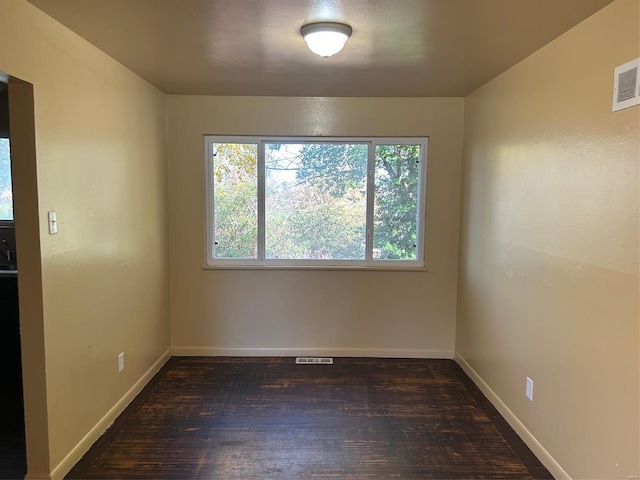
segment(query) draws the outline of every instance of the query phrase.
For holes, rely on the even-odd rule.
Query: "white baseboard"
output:
[[[570,476],[542,445],[500,398],[461,355],[456,353],[454,358],[461,367],[516,432],[549,471],[557,480],[571,480]]]
[[[353,357],[400,358],[424,358],[453,359],[453,351],[437,350],[405,349],[346,348],[281,348],[277,347],[269,348],[239,347],[203,347],[173,346],[171,355],[178,356],[312,356]]]
[[[69,453],[52,471],[50,475],[51,479],[62,479],[74,466],[123,411],[133,400],[167,361],[171,355],[171,350],[167,349],[160,357],[122,397],[98,422],[85,436]],[[24,480],[31,480],[28,475]]]

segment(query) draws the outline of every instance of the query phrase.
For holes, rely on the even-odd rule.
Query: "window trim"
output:
[[[204,259],[203,269],[278,269],[283,270],[294,269],[325,270],[376,270],[427,271],[426,260],[427,208],[429,155],[429,137],[359,137],[277,136],[203,135],[205,212]],[[334,259],[265,259],[265,147],[266,143],[364,143],[368,145],[365,254],[365,258],[361,260],[353,259],[346,260]],[[257,258],[243,259],[215,258],[213,254],[214,224],[214,211],[213,204],[214,186],[212,180],[213,165],[212,146],[216,143],[237,143],[256,144],[258,153],[257,157],[258,235],[257,241],[258,253]],[[417,260],[397,260],[373,259],[373,209],[375,198],[375,150],[377,145],[393,145],[396,144],[421,145],[421,153],[419,170],[417,226]]]

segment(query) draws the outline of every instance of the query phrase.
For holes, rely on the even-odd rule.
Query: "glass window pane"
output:
[[[265,148],[265,258],[270,259],[306,259],[349,260],[365,258],[366,232],[367,144],[311,143],[266,143]]]
[[[374,218],[373,258],[383,260],[417,260],[417,228],[420,145],[377,145],[375,152],[375,183]]]
[[[8,138],[0,138],[0,220],[13,220],[13,207],[12,190],[11,173],[10,150],[10,142]]]
[[[227,143],[214,143],[212,147],[213,203],[214,207],[213,234],[214,241],[213,250],[213,258],[232,258],[236,259],[251,258],[257,258],[258,217],[257,198],[257,144]]]

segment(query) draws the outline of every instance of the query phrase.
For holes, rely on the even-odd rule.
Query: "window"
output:
[[[406,267],[419,268],[424,266],[424,234],[427,166],[426,162],[427,138],[285,138],[229,137],[205,136],[207,202],[207,266],[315,266],[356,268],[361,267]]]
[[[10,142],[8,138],[0,138],[0,221],[13,222],[13,202],[11,176],[10,145]]]

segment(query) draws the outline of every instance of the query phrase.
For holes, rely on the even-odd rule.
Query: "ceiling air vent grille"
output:
[[[637,59],[620,66],[615,69],[613,102],[613,111],[617,111],[640,104],[640,59]]]

